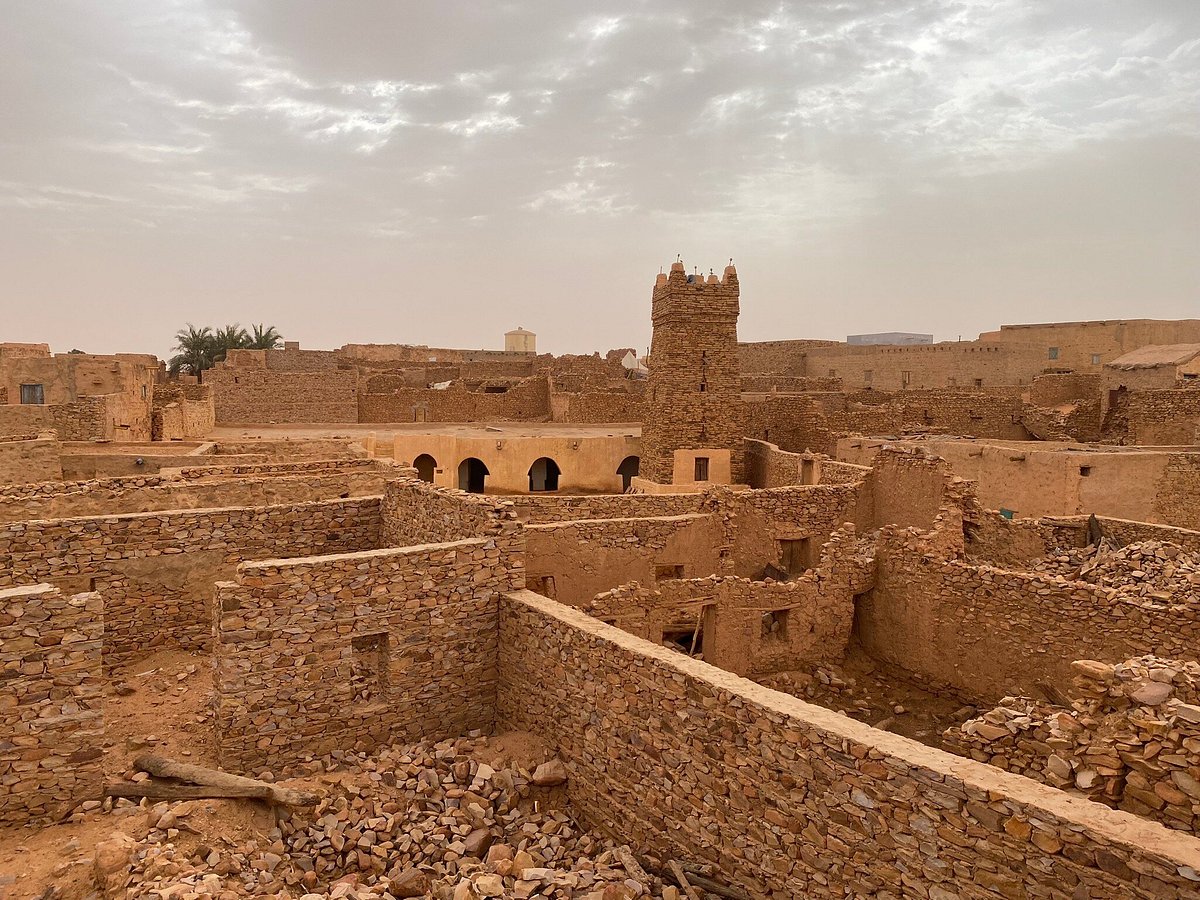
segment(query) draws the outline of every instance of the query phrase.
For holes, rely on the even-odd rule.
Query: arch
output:
[[[434,478],[434,474],[437,467],[437,462],[431,455],[422,453],[413,460],[413,466],[417,469],[419,477],[424,481],[429,482],[433,482]]]
[[[459,464],[458,471],[458,485],[461,490],[474,493],[484,493],[486,477],[491,474],[485,464],[476,457],[468,457]]]
[[[630,488],[632,478],[638,475],[640,471],[640,457],[636,456],[629,456],[624,459],[616,470],[616,474],[620,475],[622,479],[622,490],[627,492]]]
[[[529,492],[557,491],[561,470],[555,461],[548,457],[539,457],[531,466],[528,473],[529,477]]]

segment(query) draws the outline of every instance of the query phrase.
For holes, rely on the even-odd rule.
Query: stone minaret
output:
[[[643,424],[640,476],[659,483],[672,483],[675,450],[708,450],[731,451],[732,479],[737,482],[742,476],[743,442],[740,399],[740,372],[736,326],[739,312],[739,285],[734,265],[726,266],[722,279],[714,275],[687,275],[682,262],[675,262],[669,275],[660,273],[654,286],[652,308],[653,338],[650,352],[646,418]]]

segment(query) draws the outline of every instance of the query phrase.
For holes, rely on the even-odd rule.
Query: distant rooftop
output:
[[[900,345],[933,344],[933,334],[895,332],[881,333],[848,335],[847,343],[851,345]]]
[[[1174,366],[1181,365],[1200,355],[1200,342],[1189,344],[1147,345],[1125,354],[1109,363],[1107,367],[1127,370]]]

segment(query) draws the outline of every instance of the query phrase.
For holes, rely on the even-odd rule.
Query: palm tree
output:
[[[205,369],[210,368],[213,364],[214,336],[211,328],[206,326],[199,330],[189,322],[185,328],[177,332],[175,336],[176,345],[172,348],[177,351],[169,363],[169,372],[174,375],[182,373],[198,376]]]
[[[246,332],[239,324],[235,323],[216,330],[213,334],[213,361],[224,361],[229,350],[246,348],[249,338]]]
[[[267,350],[277,349],[283,338],[274,326],[265,326],[260,323],[251,327],[251,332],[245,345],[246,349]]]

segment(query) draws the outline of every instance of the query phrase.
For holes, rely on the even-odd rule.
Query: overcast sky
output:
[[[13,2],[5,3],[0,48],[0,340],[49,341],[56,350],[167,352],[180,325],[267,322],[307,347],[327,348],[353,341],[499,348],[503,332],[520,324],[538,333],[539,350],[562,353],[647,344],[653,276],[677,257],[706,273],[735,258],[742,286],[741,339],[839,338],[854,332],[908,330],[954,339],[1010,322],[1126,317],[1200,317],[1200,2],[1196,0],[840,0],[836,2],[419,3],[382,0]]]

